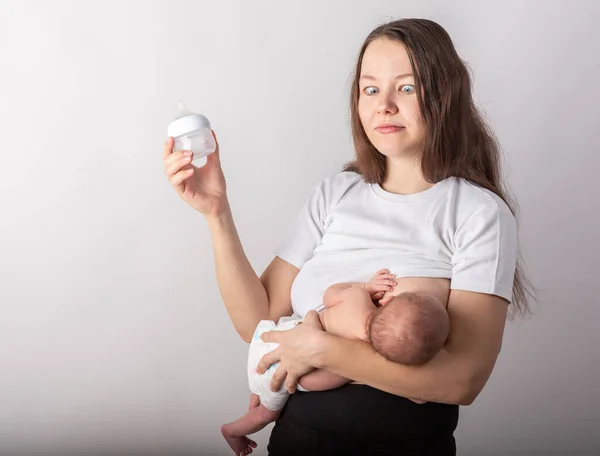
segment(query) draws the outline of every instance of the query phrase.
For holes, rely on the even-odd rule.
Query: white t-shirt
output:
[[[451,279],[451,288],[496,295],[511,301],[517,254],[517,228],[516,221],[503,199],[463,178],[448,178],[419,193],[407,195],[389,193],[376,184],[367,184],[358,173],[341,171],[314,186],[299,215],[287,235],[275,251],[276,255],[300,269],[292,285],[291,298],[294,312],[303,318],[308,311],[320,306],[323,293],[332,284],[342,282],[366,282],[380,269],[386,268],[399,277],[426,277]]]

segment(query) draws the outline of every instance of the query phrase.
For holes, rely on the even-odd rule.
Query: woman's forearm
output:
[[[468,374],[469,370],[467,365],[444,349],[434,358],[426,364],[418,366],[408,366],[390,362],[386,360],[374,350],[370,344],[360,341],[345,339],[326,334],[326,340],[323,352],[314,360],[315,367],[332,371],[336,374],[390,393],[408,398],[415,398],[425,401],[451,404],[468,405],[473,401],[471,384]]]
[[[249,262],[243,249],[228,203],[226,209],[219,217],[207,218],[212,237],[215,265],[217,280],[221,295],[229,315],[237,332],[244,340],[249,341],[259,321],[268,318],[269,312],[269,306],[267,294],[265,288]]]

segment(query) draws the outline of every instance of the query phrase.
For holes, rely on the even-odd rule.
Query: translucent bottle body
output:
[[[194,130],[181,135],[174,138],[174,151],[187,150],[191,150],[193,154],[193,162],[197,160],[204,162],[204,158],[216,151],[216,144],[210,128],[202,128],[200,129]]]

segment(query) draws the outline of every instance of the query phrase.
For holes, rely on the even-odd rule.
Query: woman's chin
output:
[[[378,148],[378,151],[388,159],[393,161],[398,160],[404,160],[408,158],[416,158],[418,155],[418,153],[414,152],[412,148],[407,150],[405,147],[396,147],[394,148]]]

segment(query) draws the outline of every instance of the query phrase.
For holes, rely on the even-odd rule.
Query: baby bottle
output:
[[[201,166],[206,163],[205,157],[215,152],[216,148],[216,144],[213,136],[211,132],[211,126],[209,121],[204,115],[193,113],[188,111],[181,100],[178,104],[180,112],[180,115],[168,125],[168,136],[174,137],[174,151],[185,150],[191,150],[193,154],[192,163],[196,166]]]

